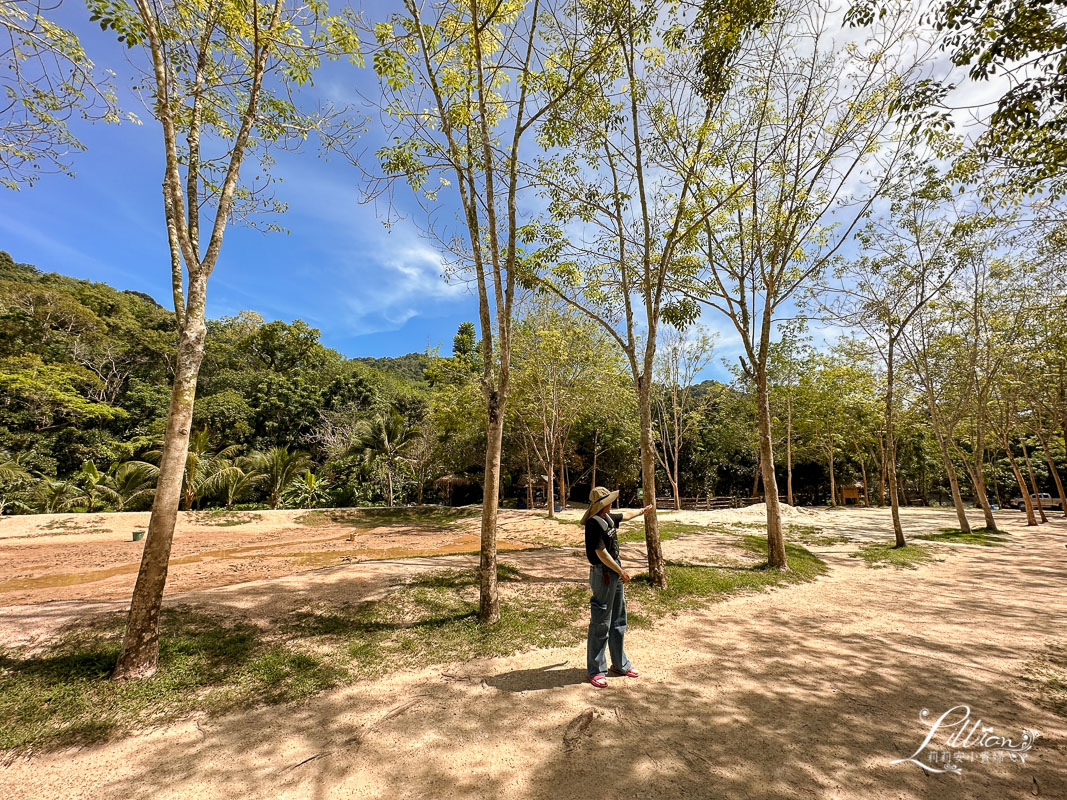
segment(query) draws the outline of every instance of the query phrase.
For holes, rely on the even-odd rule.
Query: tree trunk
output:
[[[886,468],[886,460],[884,440],[880,434],[879,439],[879,506],[884,508],[885,504],[886,490],[886,479],[887,475]]]
[[[158,663],[159,617],[186,464],[198,372],[203,357],[206,334],[203,294],[195,295],[195,286],[190,286],[190,302],[184,317],[177,350],[175,371],[155,495],[140,566],[133,593],[122,647],[112,677],[118,680],[148,677],[155,673]]]
[[[895,548],[904,547],[906,543],[903,533],[900,519],[898,487],[898,480],[896,472],[896,448],[894,427],[894,365],[893,361],[894,353],[894,342],[890,340],[888,351],[887,366],[887,386],[885,415],[886,421],[886,455],[887,477],[889,485],[891,510],[895,541]]]
[[[967,516],[954,466],[944,437],[935,425],[935,437],[938,442],[944,468],[948,477],[951,493],[961,532],[968,535],[971,531]]]
[[[682,506],[678,473],[678,451],[676,448],[673,466],[673,474],[671,477],[671,482],[674,496],[675,510],[682,511]]]
[[[563,510],[567,509],[568,482],[566,466],[565,460],[563,456],[563,451],[561,446],[560,482],[560,505]]]
[[[854,447],[857,459],[861,468],[861,476],[864,498],[864,507],[870,507],[868,488],[868,481],[866,469],[865,460],[857,441],[854,438]]]
[[[980,417],[976,424],[976,433],[974,457],[974,471],[971,475],[977,498],[982,508],[985,521],[985,527],[990,530],[996,531],[998,528],[989,502],[984,470],[985,464],[985,445],[984,441],[985,431]],[[999,501],[998,493],[998,507],[1003,508]]]
[[[1047,440],[1043,433],[1039,429],[1038,438],[1041,443],[1043,452],[1058,491],[1063,515],[1067,517],[1067,495],[1065,491],[1063,483],[1048,446]]]
[[[387,500],[389,508],[394,506],[394,497],[393,486],[392,469],[388,467],[386,468],[387,490]]]
[[[1037,526],[1038,524],[1033,507],[1025,481],[1010,449],[1010,445],[1007,439],[1007,435],[1005,433],[1002,437],[1006,454],[1020,490],[1021,496],[1023,500],[1028,526]]]
[[[547,484],[546,489],[548,512],[548,519],[555,519],[555,474],[554,453],[549,452],[547,462]]]
[[[969,534],[971,530],[960,491],[954,465],[952,461],[948,446],[936,403],[932,384],[929,379],[925,379],[925,392],[931,417],[931,423],[942,459],[942,463],[948,479],[952,498],[957,515],[960,531],[965,534]]]
[[[831,446],[828,450],[828,457],[830,484],[830,501],[829,505],[834,508],[837,504],[835,473],[834,447]]]
[[[666,575],[659,534],[657,511],[655,507],[656,494],[655,485],[655,444],[652,432],[651,386],[651,375],[645,375],[638,379],[637,389],[640,419],[640,451],[642,478],[643,500],[644,505],[653,505],[652,509],[644,515],[648,566],[650,581],[655,586],[661,588],[666,587]]]
[[[481,532],[479,575],[480,581],[479,620],[484,623],[496,623],[499,619],[499,601],[497,587],[497,571],[496,526],[499,498],[500,468],[504,420],[499,395],[493,391],[488,402],[488,420]]]
[[[1024,459],[1027,466],[1029,479],[1041,524],[1049,521],[1043,509],[1043,505],[1035,478],[1031,460],[1026,448],[1025,441],[1022,441],[1022,448]]]
[[[757,376],[757,391],[758,419],[760,439],[760,457],[764,494],[767,510],[768,565],[781,570],[788,570],[782,527],[777,484],[774,472],[772,429],[767,379],[765,369],[762,374]]]
[[[998,530],[988,498],[982,463],[973,466],[964,458],[964,463],[974,491],[975,497],[983,512],[985,528],[992,531]]]
[[[792,433],[791,410],[791,395],[787,394],[787,426],[786,449],[787,473],[787,501],[788,505],[793,506],[794,502],[792,476],[792,464],[791,443]]]
[[[598,455],[598,433],[594,434],[593,458],[591,472],[591,488],[596,486],[597,459]]]
[[[527,475],[527,509],[531,510],[534,508],[533,485],[533,478],[529,453],[529,449],[527,448],[525,453],[527,470],[526,477]]]

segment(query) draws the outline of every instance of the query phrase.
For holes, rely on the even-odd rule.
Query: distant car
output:
[[[1036,509],[1037,505],[1037,499],[1040,498],[1042,508],[1046,510],[1062,510],[1061,500],[1058,498],[1053,498],[1049,493],[1041,493],[1037,495],[1033,494],[1029,496],[1032,504]],[[1016,496],[1011,501],[1011,505],[1020,511],[1025,511],[1025,502],[1023,496]]]

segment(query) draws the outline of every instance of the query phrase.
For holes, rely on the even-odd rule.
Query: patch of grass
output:
[[[660,541],[666,541],[674,539],[683,534],[703,532],[708,529],[706,525],[668,521],[659,523]],[[644,525],[642,524],[620,532],[617,539],[621,542],[645,542],[645,536]]]
[[[1039,704],[1044,706],[1062,717],[1067,717],[1067,643],[1059,642],[1047,643],[1044,650],[1026,664],[1023,682]]]
[[[915,569],[921,564],[937,560],[934,552],[928,548],[918,545],[907,544],[899,549],[888,543],[876,543],[862,547],[855,553],[849,555],[853,558],[863,558],[871,568],[880,568],[891,566],[902,568]]]
[[[788,524],[786,530],[786,536],[791,541],[811,546],[828,546],[843,543],[847,543],[851,541],[848,536],[840,535],[822,535],[823,528],[811,525]]]
[[[414,524],[427,529],[446,528],[458,521],[475,517],[480,513],[478,509],[467,507],[456,508],[440,506],[418,506],[414,507],[394,507],[343,509],[319,509],[307,511],[294,519],[297,524],[312,526],[321,526],[337,524],[350,525],[357,528],[372,528],[391,525]]]
[[[916,536],[917,539],[956,544],[967,544],[985,546],[1003,546],[1003,544],[1011,541],[1010,536],[998,530],[986,528],[972,529],[970,533],[965,534],[958,528],[946,528],[937,534],[929,534]]]
[[[573,525],[581,527],[584,527],[584,524],[579,517],[579,519],[567,519],[557,516],[553,518],[557,523],[565,525]],[[544,518],[549,519],[546,514]]]
[[[195,712],[220,714],[256,703],[276,703],[299,699],[334,685],[345,677],[345,670],[324,657],[293,648],[284,642],[268,640],[261,630],[247,623],[229,623],[221,617],[176,608],[163,611],[159,669],[153,678],[141,681],[113,682],[108,679],[120,647],[124,615],[115,615],[94,629],[71,632],[41,653],[26,658],[9,651],[0,652],[0,716],[6,721],[0,730],[0,750],[48,749],[103,740],[140,727],[167,722]]]
[[[760,591],[776,586],[810,581],[829,570],[824,562],[804,548],[786,543],[788,571],[782,571],[768,567],[767,562],[747,567],[720,567],[693,565],[682,562],[667,562],[667,589],[654,590],[646,572],[634,577],[627,588],[628,598],[634,600],[637,607],[637,615],[628,614],[638,625],[654,617],[686,608],[710,604],[738,591]],[[744,550],[759,554],[766,554],[766,540],[758,536],[748,535],[737,541],[737,546]]]
[[[255,513],[231,511],[226,509],[212,509],[193,512],[192,521],[197,525],[204,526],[229,527],[252,523],[262,519],[262,515]]]
[[[55,519],[41,526],[41,530],[48,531],[52,533],[92,533],[99,532],[103,530],[101,518],[93,516],[91,519],[87,514],[85,518],[65,518]]]

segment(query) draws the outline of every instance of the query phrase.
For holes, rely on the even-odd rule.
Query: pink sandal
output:
[[[606,676],[602,674],[596,674],[598,675],[589,676],[588,680],[590,684],[597,688],[605,688],[608,686]]]
[[[633,678],[639,677],[639,673],[631,667],[625,672],[621,671],[614,667],[609,667],[609,671],[611,674]]]

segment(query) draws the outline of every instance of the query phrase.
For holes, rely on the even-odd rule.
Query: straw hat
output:
[[[619,491],[610,491],[600,485],[593,488],[590,494],[590,504],[583,516],[581,520],[583,524],[592,516],[608,506],[618,498]]]

